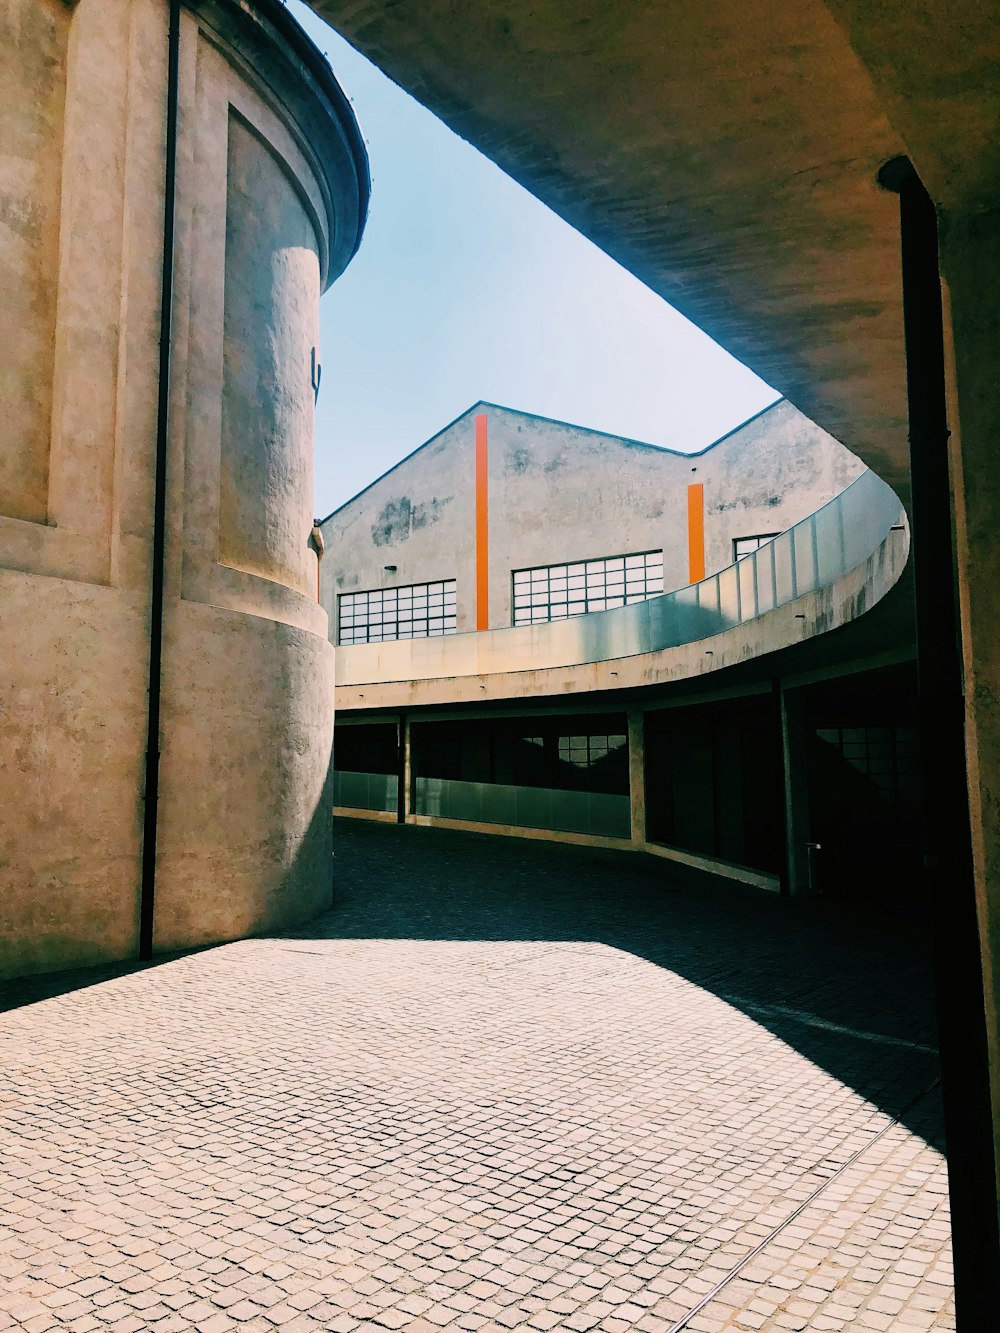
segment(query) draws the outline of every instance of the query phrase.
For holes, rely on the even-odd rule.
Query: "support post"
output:
[[[401,713],[398,722],[398,773],[397,796],[397,823],[406,823],[411,811],[412,777],[411,736],[410,721],[408,715]]]
[[[975,1333],[994,1324],[1000,1307],[1000,1236],[998,1232],[996,1163],[982,961],[971,843],[964,724],[965,709],[954,560],[942,293],[939,270],[937,217],[934,204],[908,159],[895,159],[879,173],[882,185],[899,193],[912,500],[911,519],[914,570],[920,727],[925,794],[925,872],[933,926],[938,1020],[954,1252],[957,1325],[959,1333]]]
[[[994,181],[994,194],[941,216],[941,266],[947,286],[948,371],[951,407],[953,484],[963,660],[970,817],[992,1095],[994,1143],[998,1178],[1000,1182],[1000,633],[1000,470],[997,466],[997,442],[1000,437],[1000,377],[997,372],[997,349],[1000,344],[1000,315],[996,295],[1000,274],[1000,193]]]
[[[801,694],[779,685],[779,697],[783,788],[785,859],[784,889],[787,894],[796,895],[807,893],[811,890],[809,859],[809,814],[807,752],[804,722],[804,709]]]
[[[645,715],[640,709],[628,710],[627,719],[627,735],[628,747],[631,844],[637,847],[645,845],[647,836],[646,821],[645,740]]]

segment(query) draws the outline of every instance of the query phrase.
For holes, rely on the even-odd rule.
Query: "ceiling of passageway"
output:
[[[780,7],[763,0],[657,0],[539,0],[531,5],[493,0],[466,6],[451,0],[314,0],[314,8],[396,81],[865,459],[905,495],[905,415],[896,200],[878,189],[874,176],[885,159],[909,150],[931,186],[959,194],[996,146],[988,132],[1000,102],[985,89],[975,111],[970,102],[974,84],[988,81],[988,62],[963,54],[1000,32],[1000,19],[979,0],[919,4],[908,0],[802,0]],[[936,49],[956,68],[951,84],[924,47],[941,37]],[[959,127],[944,133],[942,117]]]

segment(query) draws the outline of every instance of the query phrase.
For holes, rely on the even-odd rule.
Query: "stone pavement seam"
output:
[[[671,1325],[667,1333],[682,1333],[697,1315],[721,1295],[726,1287],[733,1283],[752,1262],[775,1242],[781,1233],[792,1225],[837,1179],[851,1168],[885,1136],[898,1125],[903,1114],[926,1098],[939,1086],[940,1078],[938,1077],[911,1100],[907,1107],[881,1129],[870,1142],[862,1146],[828,1178],[822,1181],[808,1198],[804,1200],[785,1218],[774,1226],[745,1257],[735,1264],[698,1303]]]

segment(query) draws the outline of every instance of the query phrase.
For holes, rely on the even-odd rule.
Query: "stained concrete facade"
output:
[[[0,163],[0,307],[8,334],[1,372],[5,426],[0,492],[0,591],[5,645],[0,672],[0,777],[3,789],[0,882],[0,971],[8,975],[131,956],[137,950],[147,734],[160,337],[170,337],[161,711],[154,945],[161,950],[225,939],[309,916],[329,900],[331,842],[322,804],[331,746],[333,667],[325,616],[315,601],[315,555],[311,552],[312,353],[318,354],[318,299],[349,261],[359,241],[367,200],[367,166],[357,127],[327,67],[278,5],[199,0],[180,11],[172,325],[162,322],[169,6],[161,0],[11,0],[0,13],[4,158]]]
[[[689,504],[703,506],[704,573],[710,575],[732,563],[735,538],[784,531],[844,490],[865,469],[858,459],[786,401],[779,401],[698,454],[688,455],[490,404],[478,403],[322,523],[326,549],[321,568],[321,596],[336,635],[339,594],[445,579],[457,580],[457,631],[477,629],[476,419],[486,416],[489,629],[512,625],[512,571],[526,568],[654,550],[663,552],[665,592],[690,583]],[[704,488],[700,494],[688,496],[692,485]]]

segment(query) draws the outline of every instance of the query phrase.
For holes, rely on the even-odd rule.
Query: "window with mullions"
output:
[[[409,586],[343,594],[339,597],[338,642],[343,645],[437,636],[456,633],[456,579]]]
[[[624,749],[628,738],[624,735],[603,735],[558,736],[558,756],[560,761],[581,769],[590,769],[607,759],[608,755]]]
[[[815,734],[819,741],[839,752],[840,766],[830,771],[837,775],[841,808],[853,817],[870,821],[879,817],[874,803],[880,801],[891,807],[918,809],[921,795],[921,774],[917,730],[912,727],[899,726],[818,729]]]
[[[663,551],[658,550],[615,557],[513,571],[513,625],[519,625],[545,622],[614,608],[663,594]]]
[[[733,558],[735,562],[751,554],[777,537],[781,533],[773,532],[737,538],[733,539]]]

